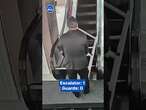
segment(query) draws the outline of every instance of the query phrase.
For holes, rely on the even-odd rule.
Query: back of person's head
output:
[[[77,18],[75,18],[72,16],[70,16],[67,21],[67,24],[70,29],[73,28],[77,28],[78,27],[78,23],[76,19]]]

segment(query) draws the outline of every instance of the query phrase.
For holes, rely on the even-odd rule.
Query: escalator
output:
[[[96,65],[101,65],[99,61],[98,62],[97,59],[99,60],[100,57],[103,50],[102,48],[101,50],[101,37],[98,37],[102,35],[97,35],[97,31],[102,31],[100,30],[102,26],[98,26],[102,24],[100,22],[99,25],[95,25],[103,20],[99,19],[101,17],[101,13],[99,13],[99,17],[97,19],[96,13],[97,15],[97,1],[95,0],[88,0],[84,1],[82,0],[78,0],[77,3],[77,9],[76,16],[78,23],[79,31],[83,32],[87,37],[88,41],[88,50],[90,55],[88,55],[88,60],[89,62],[88,67],[90,68],[89,73],[89,77],[92,81],[92,79],[98,80],[96,79],[103,79],[103,74],[102,70]],[[53,62],[51,65],[53,66],[52,71],[54,76],[57,80],[57,76],[54,75],[60,70],[65,68],[61,68],[60,64],[58,67],[58,62],[60,62],[61,56],[57,51],[56,47],[57,43],[58,40],[57,39],[55,43],[53,43],[53,48],[51,50],[51,55],[50,55]],[[62,31],[60,35],[60,37],[63,32],[67,30],[63,30],[66,29],[66,16],[64,19],[64,23],[62,29]],[[103,9],[99,9],[100,12]],[[70,16],[66,14],[64,14],[67,16]],[[54,71],[53,68],[56,68]],[[101,32],[98,33],[101,34]],[[56,73],[53,72],[56,71]],[[67,5],[66,7],[68,7]],[[58,37],[59,39],[59,36]]]
[[[42,72],[40,67],[42,66],[41,62],[41,55],[37,53],[41,53],[41,48],[40,50],[41,44],[37,43],[41,41],[41,37],[43,36],[40,36],[42,28],[41,25],[41,16],[38,16],[37,10],[34,9],[39,7],[38,6],[37,1],[35,3],[31,1],[29,2],[21,1],[19,5],[17,0],[11,1],[0,1],[0,9],[3,13],[0,13],[0,63],[0,72],[1,76],[0,81],[1,82],[0,87],[1,92],[0,93],[0,109],[3,110],[41,110],[42,101],[41,76],[40,78]],[[29,5],[32,8],[29,8],[27,12],[24,8],[24,10],[20,10],[18,6],[22,7],[23,6],[27,8],[28,4],[31,2],[32,4]],[[25,19],[21,19],[19,11],[23,13],[20,13],[25,16]],[[20,23],[28,24],[23,27]],[[11,8],[7,8],[8,6],[8,2],[9,2]],[[33,9],[32,13],[29,9]],[[38,48],[33,48],[36,46]],[[33,13],[33,16],[30,15]]]
[[[120,107],[121,105],[124,106],[124,104],[122,100],[124,99],[126,108],[129,109],[129,96],[128,98],[130,87],[129,83],[130,65],[130,38],[130,26],[131,18],[133,10],[133,6],[130,1],[124,2],[121,1],[119,4],[115,4],[112,0],[110,1],[105,0],[104,4],[105,6],[105,11],[106,19],[108,24],[106,28],[108,28],[108,35],[104,37],[108,37],[108,41],[107,40],[106,38],[105,43],[105,44],[108,42],[108,47],[104,47],[109,51],[112,52],[111,58],[106,58],[105,62],[106,62],[107,65],[105,66],[108,66],[105,71],[106,86],[108,86],[108,89],[104,91],[109,91],[108,94],[110,95],[106,96],[108,100],[108,104],[106,105],[109,110],[123,109],[121,108],[125,109],[125,107]],[[121,97],[126,97],[122,99]]]
[[[95,36],[96,36],[96,0],[78,0],[77,13],[77,18],[80,29],[81,28],[85,30],[91,34]]]
[[[97,1],[95,0],[78,0],[77,11],[77,19],[79,27],[80,28],[84,30],[90,34],[96,37],[98,36],[96,36],[97,34],[97,25],[96,27],[97,19]],[[96,49],[99,47],[96,47],[96,48],[92,64],[91,69],[91,79],[101,79],[103,78],[103,74],[97,70],[99,70],[99,68],[97,66],[97,58],[98,58],[97,54],[100,54],[100,49]],[[90,53],[92,53],[92,51],[94,44],[94,39],[88,36],[87,39],[88,37],[88,43],[89,47],[88,48]],[[88,59],[90,60],[90,58],[88,55]],[[93,78],[93,74],[95,77],[97,78]]]
[[[133,99],[132,104],[133,102],[133,110],[138,110],[136,109],[145,110],[146,106],[146,73],[145,75],[146,71],[146,39],[145,35],[146,31],[146,27],[145,22],[146,16],[145,12],[146,8],[146,1],[144,0],[140,0],[142,1],[135,0],[135,8],[133,24],[132,31],[133,32],[132,37],[132,70],[132,86],[133,94],[132,92]]]
[[[127,2],[122,0],[117,0],[117,2],[114,2],[114,0],[105,0],[105,8],[106,20],[107,24],[106,27],[110,26],[109,27],[109,34],[108,34],[112,51],[115,53],[117,58],[121,55],[120,51],[117,51],[117,46],[119,50],[121,47],[124,50],[122,54],[123,54],[122,60],[118,62],[118,59],[116,63],[116,58],[111,61],[105,61],[107,64],[107,62],[111,65],[112,65],[111,69],[108,68],[110,72],[107,76],[109,76],[106,82],[109,88],[105,91],[109,90],[109,96],[105,96],[110,98],[109,99],[109,106],[110,110],[118,110],[116,109],[125,110],[145,110],[146,100],[146,88],[145,84],[146,80],[146,74],[145,76],[146,66],[146,53],[145,44],[146,40],[145,35],[145,31],[146,27],[145,22],[146,15],[145,13],[146,7],[145,9],[146,4],[145,0],[140,0],[142,1],[136,0],[127,0]],[[130,14],[129,18],[129,22],[127,20],[127,23],[126,22],[126,16],[128,12]],[[119,45],[122,40],[123,38],[123,43],[122,41],[121,45],[119,49]],[[127,31],[126,27],[127,28],[126,24],[129,24],[128,28],[129,27]],[[126,36],[124,40],[124,34],[121,33],[125,33]],[[120,63],[119,67],[117,65]],[[114,65],[115,62],[115,67]]]
[[[91,92],[88,94],[84,96],[84,95],[79,98],[77,98],[71,93],[67,93],[59,92],[58,89],[58,81],[43,81],[43,109],[46,110],[83,110],[102,110],[104,109],[103,90],[103,81],[101,77],[100,80],[91,80],[90,82]],[[89,43],[89,49],[91,54],[92,50],[94,44],[94,40],[91,36],[96,37],[97,26],[96,25],[97,20],[96,16],[97,12],[97,1],[95,0],[78,0],[78,2],[76,16],[78,23],[80,29],[84,30],[84,31],[87,36]],[[95,74],[97,73],[97,69],[96,65],[97,59],[97,55],[95,55],[94,58],[92,68],[92,72],[95,72]],[[53,47],[55,47],[56,43],[54,43]],[[55,70],[60,69],[60,70],[63,68],[58,68]],[[54,54],[54,52],[51,53]],[[94,53],[97,54],[97,52]],[[49,28],[51,28],[50,26]]]
[[[19,75],[21,90],[24,100],[29,109],[30,110],[40,110],[42,107],[42,76],[42,55],[41,42],[42,44],[41,24],[42,20],[41,15],[36,15],[32,21],[25,34],[24,35],[23,39],[21,43],[21,46],[19,56]]]

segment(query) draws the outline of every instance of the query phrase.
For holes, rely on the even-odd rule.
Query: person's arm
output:
[[[85,50],[86,56],[89,52],[89,50],[88,46],[89,48],[89,43],[87,37],[85,36],[86,43],[85,44]]]
[[[57,49],[59,50],[60,54],[64,56],[63,47],[61,41],[61,39],[59,39],[57,45]]]
[[[60,67],[64,58],[64,54],[63,47],[61,41],[61,39],[58,39],[58,41],[56,45],[56,49],[57,57],[57,63],[56,61],[57,66],[59,66]]]

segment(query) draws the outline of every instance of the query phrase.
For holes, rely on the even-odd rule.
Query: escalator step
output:
[[[90,25],[95,24],[96,26],[96,20],[94,21],[89,20],[91,21],[79,21],[80,26],[81,24],[85,24]]]
[[[79,27],[84,30],[91,34],[96,34],[96,24],[89,25],[87,24],[80,24],[80,21],[79,23]],[[96,36],[95,35],[95,37],[96,37]]]
[[[82,4],[78,6],[83,8],[87,7],[89,8],[92,7],[96,7],[96,4]]]
[[[42,85],[31,85],[30,88],[32,90],[42,90]]]
[[[122,19],[109,19],[109,22],[124,22],[124,20]]]
[[[110,31],[112,34],[113,35],[120,35],[123,27],[123,22],[119,21],[121,22],[109,22],[110,27]]]
[[[86,11],[90,12],[88,11],[93,12],[97,11],[96,10],[96,7],[86,7],[88,8],[84,7],[83,8],[79,6],[77,11],[80,12],[88,12]]]
[[[91,34],[96,34],[96,30],[87,30],[87,32],[89,32]],[[95,37],[96,37],[96,36],[95,35]]]
[[[41,97],[42,91],[42,85],[39,85],[35,84],[37,85],[34,84],[32,85],[30,85],[29,88],[29,93],[32,101],[41,101],[42,99],[42,95]]]
[[[79,16],[77,15],[78,22],[80,20],[87,20],[85,21],[90,20],[96,20],[96,15],[92,15],[88,16],[89,15],[85,16]]]
[[[77,13],[77,16],[90,16],[95,15],[96,17],[96,12],[83,12],[81,13]]]
[[[119,35],[114,35],[109,37],[111,41],[112,40],[119,40],[121,36]]]
[[[78,0],[78,3],[81,4],[94,4],[92,3],[96,4],[96,0]]]

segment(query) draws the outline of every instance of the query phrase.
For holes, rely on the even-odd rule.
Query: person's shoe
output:
[[[82,92],[85,94],[89,94],[91,92],[89,90],[87,91]]]
[[[80,93],[74,93],[75,97],[79,98],[81,95]]]

